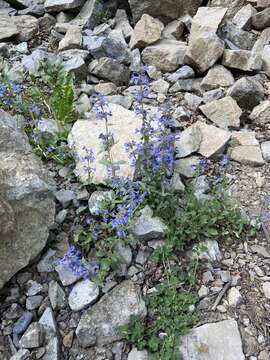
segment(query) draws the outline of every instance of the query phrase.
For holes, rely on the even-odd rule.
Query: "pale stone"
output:
[[[60,41],[59,45],[59,49],[60,51],[72,49],[77,48],[81,48],[82,46],[82,36],[80,27],[76,26],[70,26],[67,31],[65,37]]]
[[[264,162],[261,151],[260,146],[236,146],[230,149],[230,155],[231,159],[237,162],[248,165],[253,166],[260,166],[264,164]]]
[[[232,135],[232,144],[235,144],[245,146],[259,146],[259,143],[257,139],[256,138],[256,134],[255,132],[247,131],[240,131],[238,132],[233,132]]]
[[[133,32],[129,45],[131,49],[138,48],[144,48],[149,45],[159,40],[161,36],[162,31],[164,28],[164,26],[159,20],[152,17],[146,14],[144,14],[141,19],[136,25]]]
[[[218,88],[219,87],[228,87],[233,85],[234,83],[234,78],[231,72],[223,66],[221,65],[215,65],[214,67],[209,70],[207,74],[204,78],[201,84],[202,89],[206,90],[207,91]]]
[[[252,52],[248,50],[235,50],[225,49],[223,53],[222,61],[222,65],[233,69],[237,69],[245,71],[250,71],[252,68],[253,63],[252,58]]]
[[[253,15],[252,20],[252,24],[254,28],[258,30],[262,30],[270,26],[270,8],[267,8],[262,11],[257,13],[258,14]]]
[[[242,301],[242,297],[238,289],[234,287],[233,287],[229,290],[228,295],[228,301],[229,305],[233,307],[237,307],[241,302]]]
[[[180,135],[178,140],[176,140],[175,145],[177,156],[181,158],[192,154],[198,150],[199,149],[202,138],[202,136],[199,128],[198,127],[193,125],[184,130]]]
[[[244,360],[245,358],[242,349],[242,343],[236,320],[225,320],[220,322],[206,324],[193,329],[189,334],[181,338],[179,349],[184,360]]]
[[[98,297],[99,293],[99,289],[95,283],[87,279],[79,282],[75,284],[70,293],[68,299],[69,307],[70,305],[71,310],[75,311],[79,311],[83,309],[87,306],[95,302]]]
[[[256,14],[257,12],[255,8],[252,5],[248,4],[247,5],[241,8],[235,15],[232,20],[233,23],[240,29],[246,30],[250,30],[252,20],[252,16]]]
[[[264,282],[262,286],[264,294],[267,299],[270,299],[270,282]]]
[[[9,16],[4,14],[0,14],[0,41],[6,40],[14,36],[19,34],[19,30],[16,24],[13,19]]]
[[[193,41],[191,41],[187,50],[185,57],[185,62],[195,67],[198,71],[202,73],[204,72],[214,65],[217,61],[222,55],[224,50],[224,42],[213,32],[200,32],[193,37]]]
[[[175,20],[171,22],[170,22],[164,29],[162,33],[162,38],[180,40],[184,32],[184,25],[182,21],[180,20]]]
[[[196,166],[198,166],[200,160],[198,156],[189,156],[191,157],[184,158],[176,161],[175,168],[176,173],[178,173],[187,178],[191,178],[195,176],[196,174]]]
[[[186,44],[184,42],[180,42],[175,40],[162,39],[156,43],[145,48],[142,53],[142,59],[144,63],[155,66],[158,70],[170,72],[175,71],[178,67],[184,63],[184,58],[187,48]]]
[[[97,0],[89,0],[85,1],[85,0],[83,2],[84,4],[79,13],[71,22],[71,24],[81,26],[90,29],[92,29],[99,24],[99,20],[98,15],[103,11],[104,7],[103,3],[101,1]]]
[[[219,100],[213,101],[201,106],[200,105],[200,109],[206,117],[220,127],[224,129],[233,128],[240,128],[240,118],[242,111],[234,99],[228,96]]]
[[[265,45],[262,52],[261,51],[262,66],[262,70],[268,75],[266,76],[270,76],[270,45]]]
[[[95,160],[92,166],[96,169],[91,180],[94,183],[103,183],[107,178],[107,171],[106,167],[98,162],[104,158],[104,152],[100,153],[101,144],[99,138],[99,134],[105,131],[105,125],[103,121],[94,119],[94,115],[93,118],[89,120],[79,120],[75,122],[69,136],[68,141],[70,147],[76,155],[75,159],[76,163],[76,173],[83,183],[88,180],[88,173],[85,169],[83,158],[86,154],[83,148],[86,147],[87,149],[92,148],[95,156]],[[130,160],[124,146],[128,141],[140,141],[140,135],[136,133],[136,129],[141,127],[141,119],[132,112],[119,105],[114,104],[110,104],[110,108],[112,115],[109,119],[109,123],[110,131],[114,133],[115,143],[112,148],[112,156],[115,161],[124,161],[125,163],[120,166],[120,170],[117,175],[132,179],[134,175],[134,169],[130,164]]]
[[[216,127],[211,125],[208,125],[200,121],[196,123],[200,130],[202,135],[202,139],[198,153],[199,153],[203,156],[208,158],[220,154],[228,142],[230,140],[231,136],[230,132],[227,131]]]
[[[129,354],[128,356],[128,360],[148,360],[149,358],[147,350],[144,350],[140,351],[135,348],[133,348]]]
[[[269,100],[265,100],[255,107],[249,117],[256,125],[264,125],[269,123],[270,119],[270,102]]]
[[[78,9],[79,8],[83,5],[84,1],[85,0],[46,0],[44,6],[44,7],[47,12],[58,12],[62,11]]]
[[[270,162],[270,141],[266,141],[261,144],[261,148],[264,160],[268,162]]]
[[[28,41],[34,38],[37,34],[39,30],[39,25],[38,18],[37,20],[34,16],[26,15],[21,15],[19,16],[15,16],[13,19],[19,31],[19,35],[17,36],[17,40],[21,42]]]

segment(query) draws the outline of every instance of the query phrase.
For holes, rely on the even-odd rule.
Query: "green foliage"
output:
[[[95,16],[98,23],[107,23],[107,22],[109,19],[109,13],[108,9],[104,8],[102,8]]]
[[[179,278],[174,271],[167,274],[167,280],[157,286],[155,291],[145,297],[145,299],[148,311],[148,315],[145,323],[133,316],[129,325],[123,326],[120,330],[125,339],[134,344],[140,351],[147,347],[151,353],[151,359],[156,360],[178,360],[180,356],[177,350],[177,345],[180,341],[180,336],[186,333],[188,329],[198,321],[198,314],[190,311],[190,306],[195,303],[196,297],[187,289],[178,290],[179,284],[183,279]]]

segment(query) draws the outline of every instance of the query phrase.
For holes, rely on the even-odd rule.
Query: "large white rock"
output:
[[[225,320],[220,322],[206,324],[194,329],[187,335],[182,338],[179,348],[181,354],[184,360],[244,360],[245,358],[242,348],[242,343],[236,320]]]
[[[94,116],[88,120],[79,120],[75,122],[68,139],[69,145],[75,154],[76,168],[76,174],[83,182],[88,180],[88,174],[84,168],[85,164],[81,159],[86,155],[83,149],[85,146],[87,149],[92,148],[96,159],[92,165],[96,170],[93,175],[92,182],[95,183],[104,183],[107,177],[106,167],[98,162],[104,158],[104,153],[100,153],[101,143],[99,139],[99,134],[105,131],[105,124],[103,120],[96,120]],[[134,175],[134,168],[130,164],[130,160],[124,146],[128,142],[133,140],[138,141],[140,140],[140,135],[134,132],[136,129],[141,127],[141,119],[132,112],[119,105],[113,104],[109,104],[112,114],[112,115],[109,119],[109,125],[110,131],[114,134],[115,144],[112,149],[112,153],[114,161],[125,161],[125,164],[120,166],[120,170],[117,175],[132,179]]]
[[[174,71],[178,69],[180,65],[184,64],[184,57],[187,51],[187,47],[185,43],[180,41],[163,39],[156,43],[145,48],[142,53],[142,59],[145,64],[151,65],[162,71],[166,71],[170,72]]]
[[[75,284],[75,285],[70,293],[68,300],[70,308],[74,311],[79,311],[86,307],[88,305],[92,304],[98,298],[99,294],[99,290],[96,284],[90,280],[86,279],[79,282]]]

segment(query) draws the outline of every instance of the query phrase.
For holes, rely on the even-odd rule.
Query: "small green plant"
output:
[[[98,23],[107,23],[109,19],[109,13],[108,9],[104,8],[103,8],[98,12],[97,12],[95,16]]]

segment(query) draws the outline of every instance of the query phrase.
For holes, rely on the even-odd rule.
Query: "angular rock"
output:
[[[130,72],[128,68],[124,65],[121,64],[117,61],[113,59],[105,57],[104,57],[97,60],[93,60],[89,65],[89,72],[94,75],[95,75],[100,78],[106,80],[111,81],[120,86],[120,85],[124,85],[128,83],[130,76]]]
[[[84,2],[84,0],[46,0],[44,4],[44,7],[47,12],[53,12],[70,11],[79,9],[83,4]]]
[[[238,132],[233,132],[232,135],[232,143],[236,145],[249,146],[259,146],[259,143],[257,139],[256,138],[256,134],[255,132],[245,131],[240,131]]]
[[[236,307],[241,304],[242,298],[242,297],[239,291],[236,287],[233,287],[229,290],[228,295],[228,300],[229,306]]]
[[[84,120],[79,120],[74,124],[69,137],[69,145],[75,154],[76,164],[76,173],[84,183],[88,178],[88,174],[85,170],[85,165],[82,159],[85,157],[84,147],[88,148],[92,148],[96,159],[92,165],[97,170],[93,175],[92,182],[97,183],[104,182],[107,177],[106,167],[98,162],[104,157],[104,153],[100,153],[100,141],[98,138],[99,134],[104,131],[104,126],[103,121],[92,119],[88,121]],[[124,149],[124,144],[132,140],[139,141],[140,137],[135,131],[136,129],[141,127],[141,120],[131,111],[127,110],[121,106],[114,104],[110,104],[110,108],[112,115],[109,120],[110,124],[110,129],[114,134],[115,142],[116,142],[112,149],[113,159],[122,160],[126,163],[120,166],[120,170],[116,175],[133,178],[134,174],[134,168],[130,166],[128,155]],[[123,128],[125,128],[125,132],[123,132]]]
[[[44,331],[45,337],[45,345],[46,343],[45,350],[46,350],[45,354],[42,359],[45,360],[60,360],[60,345],[58,337],[58,332],[56,323],[53,312],[51,308],[47,308],[44,312],[39,321],[39,323],[42,327]]]
[[[197,110],[197,109],[202,102],[203,101],[202,97],[200,97],[194,94],[188,93],[186,93],[184,99],[187,106],[189,108],[193,110]]]
[[[21,317],[17,320],[13,327],[13,333],[19,335],[25,332],[25,331],[31,322],[33,318],[33,314],[31,312],[27,311],[28,312],[24,312]]]
[[[82,36],[80,27],[76,26],[70,26],[64,38],[60,41],[59,46],[59,51],[63,51],[65,50],[77,48],[81,48],[82,46]]]
[[[19,34],[19,30],[16,24],[13,19],[9,16],[5,14],[1,14],[0,12],[0,41],[3,41],[13,37]]]
[[[244,110],[252,110],[256,106],[263,100],[264,96],[264,89],[260,82],[256,78],[252,77],[243,77],[238,80],[235,83],[228,91],[227,95],[235,99],[240,107]]]
[[[183,360],[205,360],[207,355],[207,360],[244,360],[245,358],[242,349],[242,343],[236,320],[225,320],[220,322],[205,324],[194,329],[187,335],[181,338],[179,348],[180,352],[183,357]]]
[[[266,298],[269,299],[270,299],[270,282],[264,282],[262,286],[263,291]]]
[[[49,288],[48,293],[51,305],[54,310],[58,310],[66,306],[66,297],[65,293],[61,287],[57,282],[52,280],[49,284]]]
[[[93,282],[87,279],[79,282],[75,284],[70,293],[68,298],[68,302],[71,309],[71,310],[75,311],[79,311],[83,309],[87,306],[93,304],[97,299],[99,295],[99,289],[97,285]]]
[[[252,16],[252,24],[254,28],[258,30],[262,30],[270,26],[270,8],[267,8],[262,11]]]
[[[217,89],[205,92],[203,95],[203,101],[206,105],[206,103],[221,99],[222,98],[225,96],[223,90],[219,88],[220,89]]]
[[[214,65],[217,61],[222,55],[224,50],[224,43],[215,33],[207,32],[201,32],[193,36],[193,40],[190,43],[187,51],[185,57],[185,62],[195,67],[198,71],[202,73],[204,72]]]
[[[268,100],[266,100],[262,102],[254,108],[249,116],[249,117],[252,121],[254,123],[259,126],[264,125],[269,123],[270,115],[270,101]]]
[[[20,349],[19,351],[14,354],[14,355],[10,357],[10,360],[26,360],[28,359],[30,355],[30,351],[27,349]]]
[[[247,5],[241,8],[235,15],[232,20],[233,23],[240,29],[246,30],[250,30],[251,27],[252,17],[254,15],[258,12],[256,10],[252,5],[248,4]]]
[[[165,27],[165,28],[162,33],[162,38],[177,40],[181,40],[181,38],[184,32],[184,25],[182,21],[180,20],[175,20],[171,22]]]
[[[222,61],[222,65],[223,65],[230,68],[235,69],[246,71],[251,71],[253,67],[253,65],[252,52],[247,50],[235,50],[225,49],[223,53]]]
[[[235,161],[240,163],[252,166],[261,166],[265,163],[264,162],[261,151],[260,146],[250,146],[245,145],[241,146],[236,146],[231,148],[230,151],[230,158]]]
[[[57,264],[57,260],[56,251],[51,249],[47,249],[49,250],[47,251],[39,262],[37,266],[37,268],[38,272],[43,273],[53,272]]]
[[[270,141],[266,141],[261,144],[261,148],[263,157],[266,162],[270,162]]]
[[[39,323],[35,322],[30,325],[27,330],[24,334],[20,340],[20,343],[23,348],[31,349],[40,347],[41,345],[42,347],[43,339],[43,331],[42,327]]]
[[[174,73],[169,75],[167,78],[168,81],[172,82],[176,82],[177,80],[184,79],[194,78],[195,77],[195,73],[193,69],[189,66],[188,65],[184,65]]]
[[[59,265],[55,267],[55,271],[57,272],[61,282],[63,286],[68,286],[73,284],[79,280],[80,278],[80,276],[75,275],[72,271],[66,268],[62,265]]]
[[[136,285],[131,281],[124,281],[110,292],[102,297],[100,301],[89,309],[82,317],[76,330],[76,334],[79,342],[82,347],[87,347],[95,345],[105,345],[120,340],[122,336],[119,331],[119,327],[125,325],[129,324],[131,315],[137,316],[143,318],[146,316],[147,312],[145,304],[141,296],[140,287]]]
[[[86,78],[87,76],[88,70],[87,72],[87,67],[84,60],[82,56],[78,55],[74,55],[72,58],[64,63],[64,66],[68,73],[73,73],[78,80],[82,80]]]
[[[191,178],[195,176],[196,175],[196,171],[195,169],[198,164],[199,164],[199,160],[200,160],[198,156],[189,156],[191,157],[184,158],[176,161],[175,170],[178,173],[183,176],[187,178]]]
[[[199,128],[198,127],[193,125],[189,127],[181,133],[179,139],[175,141],[175,145],[177,156],[177,157],[182,158],[192,154],[198,150],[200,146],[202,138],[202,136]]]
[[[16,16],[13,18],[16,25],[19,31],[19,33],[17,37],[17,40],[21,42],[28,41],[34,38],[37,34],[39,30],[39,21],[35,17],[28,15],[23,15],[19,16]]]
[[[205,105],[200,106],[200,109],[206,117],[220,127],[227,130],[229,128],[240,128],[240,116],[242,115],[242,111],[235,100],[229,96],[222,99],[210,102]]]
[[[46,334],[47,339],[52,334],[56,334],[57,332],[57,326],[52,309],[49,307],[47,308],[46,308],[41,317],[38,323],[44,328],[44,331]]]
[[[233,85],[234,83],[234,78],[231,72],[223,66],[221,65],[215,65],[214,67],[209,70],[207,74],[204,78],[201,84],[202,89],[207,91],[210,90],[215,89],[219,87],[228,87]]]
[[[161,36],[162,31],[164,28],[164,26],[161,21],[150,16],[146,14],[144,14],[141,18],[140,20],[135,26],[129,45],[131,49],[138,48],[142,49],[151,44],[159,40]]]
[[[230,140],[231,136],[230,132],[227,131],[216,127],[211,125],[208,125],[200,121],[199,120],[196,124],[199,128],[201,132],[202,135],[202,139],[198,153],[207,158],[214,157],[222,152],[224,148]]]
[[[156,43],[145,48],[142,53],[142,59],[145,64],[152,65],[158,69],[162,71],[166,71],[170,72],[175,71],[178,67],[184,63],[184,58],[187,48],[186,44],[184,42],[180,42],[175,40],[162,39]]]
[[[143,14],[148,14],[154,17],[161,18],[163,22],[167,23],[171,20],[177,19],[183,15],[187,13],[194,15],[199,7],[202,1],[200,0],[146,0],[142,1],[138,0],[128,0],[132,12],[133,18],[135,23],[140,19]]]
[[[133,348],[129,354],[128,356],[128,360],[148,360],[149,358],[149,356],[147,350],[140,351],[135,348]]]
[[[230,22],[228,22],[220,29],[219,33],[221,38],[228,44],[229,44],[231,48],[232,46],[243,50],[251,50],[255,43],[257,38],[257,35],[251,32],[240,29],[237,26]]]
[[[170,84],[164,80],[163,79],[159,79],[159,80],[154,81],[151,85],[152,90],[157,93],[160,93],[166,95],[170,86]]]
[[[41,295],[34,295],[36,296],[31,296],[26,299],[26,309],[30,311],[37,309],[41,304],[43,300],[43,296]]]
[[[209,6],[214,7],[220,7],[227,8],[225,19],[229,19],[233,18],[238,11],[245,5],[246,5],[246,0],[209,0],[208,3]]]
[[[97,190],[92,193],[89,199],[88,204],[89,212],[93,215],[97,215],[100,213],[100,209],[103,202],[106,201],[112,201],[114,194],[114,192],[112,191],[99,191]]]
[[[170,93],[173,93],[181,91],[188,92],[193,92],[199,94],[197,95],[201,95],[202,91],[201,86],[201,78],[197,78],[195,79],[188,79],[178,80],[169,90]]]
[[[53,185],[52,181],[46,173],[37,157],[33,154],[27,137],[23,131],[17,128],[17,121],[1,110],[0,111],[0,175],[0,215],[0,233],[0,288],[18,271],[26,266],[39,254],[46,244],[47,239],[49,232],[49,227],[53,225],[54,221],[55,207],[52,189]]]
[[[103,9],[103,5],[104,6],[102,2],[98,0],[87,0],[84,4],[79,13],[71,22],[72,25],[76,25],[84,27],[82,28],[92,29],[99,24],[99,18],[98,16]]]
[[[218,7],[200,7],[197,12],[192,21],[191,33],[190,36],[189,41],[190,45],[193,41],[196,41],[197,37],[201,35],[200,34],[204,32],[211,33],[216,33],[216,32],[224,17],[227,11],[227,9],[226,8]]]
[[[121,30],[125,39],[128,41],[130,38],[133,32],[133,29],[130,24],[128,18],[126,11],[123,9],[118,9],[115,15],[115,24],[116,22],[115,29],[117,30]]]
[[[164,236],[167,230],[167,228],[163,221],[158,217],[153,217],[153,211],[147,206],[142,210],[141,211],[140,216],[138,216],[134,223],[131,227],[131,231],[135,238],[136,238],[143,241],[147,241],[155,239],[162,239]]]

